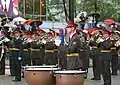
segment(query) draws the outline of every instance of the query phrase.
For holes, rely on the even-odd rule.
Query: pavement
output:
[[[14,77],[7,76],[10,74],[9,69],[6,69],[6,75],[0,75],[0,85],[27,85],[25,78],[24,80],[23,78],[21,82],[12,82],[12,79],[14,79]],[[101,85],[102,84],[102,80],[100,81],[93,81],[89,79],[92,78],[92,70],[93,69],[89,68],[88,79],[85,79],[85,81],[84,85]],[[116,76],[112,76],[112,85],[120,85],[120,73]]]

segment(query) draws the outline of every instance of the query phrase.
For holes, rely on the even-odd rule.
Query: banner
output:
[[[18,0],[0,0],[0,15],[6,15],[12,17],[14,17],[18,15]]]
[[[13,0],[13,13],[14,15],[18,15],[18,0]]]
[[[59,30],[60,34],[61,45],[64,45],[64,42],[65,30],[64,28],[60,28]]]

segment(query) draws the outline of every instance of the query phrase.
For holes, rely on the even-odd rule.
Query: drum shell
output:
[[[34,71],[25,71],[25,77],[28,84],[29,85],[55,85],[55,79],[51,71],[36,71],[32,70]]]
[[[56,74],[56,84],[59,85],[84,85],[84,74]]]

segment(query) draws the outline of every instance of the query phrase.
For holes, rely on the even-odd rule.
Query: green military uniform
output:
[[[81,66],[80,64],[79,57],[79,53],[80,41],[78,37],[78,35],[75,39],[71,39],[70,43],[69,41],[67,56],[67,70],[79,70]]]
[[[45,53],[44,60],[44,64],[49,65],[56,65],[56,60],[54,51],[55,47],[54,42],[52,41],[47,41],[45,45]]]
[[[67,68],[67,55],[66,57],[67,53],[67,47],[63,45],[60,45],[58,48],[58,62],[59,66],[62,70]]]
[[[117,71],[118,63],[118,56],[117,51],[118,53],[117,47],[114,46],[114,44],[111,48],[112,59],[111,63],[112,67],[111,65],[112,70],[111,68],[112,72],[112,75],[117,75]]]
[[[92,46],[91,56],[93,64],[93,75],[94,77],[90,80],[100,80],[101,79],[101,75],[100,64],[101,66],[100,61],[100,55],[101,51],[99,47],[99,39],[98,41],[99,37],[100,36],[97,36],[93,38],[95,39],[90,43],[91,48]]]
[[[5,37],[1,39],[0,44],[0,54],[1,52],[0,57],[0,75],[4,75],[5,73],[5,62],[6,50],[8,46],[8,42],[4,39],[9,39]]]
[[[23,45],[23,54],[22,65],[24,66],[28,65],[29,67],[31,64],[31,59],[29,55],[29,49],[30,47],[28,42],[27,41],[26,43],[24,38]]]
[[[12,50],[15,39],[15,37],[12,37],[12,40],[10,42],[9,51],[10,55],[9,59],[10,65],[10,76],[14,76],[15,74],[15,69],[14,71],[15,66],[15,62],[14,64],[15,58],[12,54],[13,48]]]
[[[120,72],[120,47],[118,50],[118,68],[117,68]]]
[[[102,42],[100,44],[101,51],[101,55],[100,59],[101,61],[101,65],[102,69],[101,70],[104,82],[104,85],[111,85],[111,77],[110,64],[111,59],[112,61],[112,56],[110,50],[113,45],[112,41],[108,38],[109,39],[106,39]]]
[[[40,52],[41,64],[44,64],[44,54],[45,56],[44,50],[45,52],[44,44],[42,43],[40,43]]]
[[[37,39],[36,41],[32,41],[30,45],[31,49],[30,47],[30,55],[32,60],[32,64],[35,65],[42,65],[43,63],[43,56],[41,56],[41,49],[40,51],[41,47],[41,45],[42,44],[38,43]]]
[[[85,78],[87,78],[88,67],[89,68],[89,52],[88,52],[88,49],[89,47],[88,47],[87,42],[86,43],[85,36],[84,37],[82,37],[82,39],[80,38],[80,42],[82,43],[80,44],[79,53],[80,55],[79,57],[82,63],[82,66],[81,69],[82,69],[82,71],[86,71]],[[82,40],[83,39],[83,40]]]
[[[12,50],[13,64],[14,62],[13,66],[14,65],[13,67],[15,76],[15,80],[13,81],[21,81],[21,62],[23,53],[22,50],[23,52],[22,46],[23,48],[22,43],[23,42],[21,38],[22,37],[18,37],[16,38],[15,38],[13,42],[13,47],[9,50]]]
[[[58,57],[57,59],[58,55],[57,57],[58,53],[58,46],[55,45],[54,51],[55,55],[54,58],[55,56],[55,61],[54,61],[57,65],[58,63]]]

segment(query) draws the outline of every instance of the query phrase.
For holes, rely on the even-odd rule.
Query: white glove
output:
[[[18,56],[18,60],[21,60],[23,58],[19,57]]]
[[[28,39],[28,41],[30,44],[33,40],[32,39]]]
[[[2,41],[0,41],[0,44],[2,44]]]
[[[55,45],[60,46],[61,40],[55,40]]]
[[[10,41],[7,37],[6,39],[5,37],[4,42],[9,42]]]
[[[46,40],[42,40],[42,43],[46,44]]]

